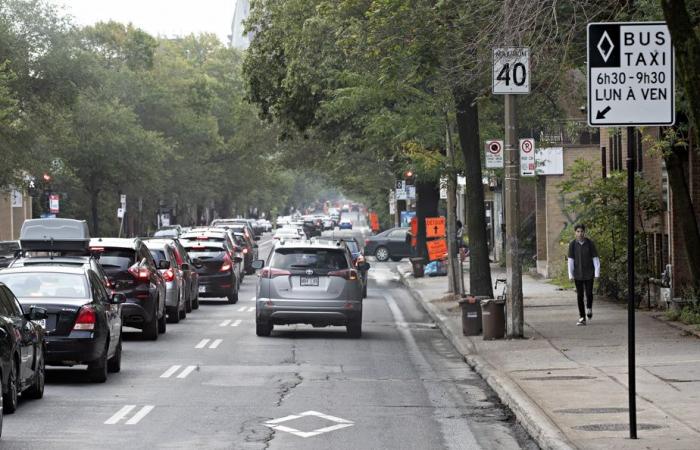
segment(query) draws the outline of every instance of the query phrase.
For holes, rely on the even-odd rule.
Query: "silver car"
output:
[[[363,285],[358,272],[352,265],[352,258],[346,247],[335,243],[303,242],[276,242],[267,261],[256,260],[253,267],[260,269],[256,302],[256,335],[269,337],[274,325],[305,323],[318,327],[333,325],[338,326],[346,326],[349,336],[357,338],[361,337]]]
[[[184,275],[177,265],[176,252],[169,240],[161,240],[152,239],[144,241],[155,261],[161,267],[161,261],[166,261],[169,263],[167,268],[158,270],[165,282],[166,288],[166,296],[165,305],[168,321],[171,323],[177,323],[186,317],[186,295]]]

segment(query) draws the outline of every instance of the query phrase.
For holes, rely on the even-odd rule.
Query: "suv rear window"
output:
[[[164,250],[160,249],[149,249],[152,256],[157,266],[161,260],[166,260],[167,262],[167,258]]]
[[[87,285],[85,276],[80,274],[31,272],[29,273],[16,273],[0,274],[0,280],[7,285],[17,298],[30,298],[34,297],[49,298],[89,298]]]
[[[345,254],[342,250],[330,249],[302,248],[278,248],[275,252],[270,263],[270,267],[287,270],[299,270],[312,269],[324,271],[340,270],[349,268]]]
[[[121,270],[128,270],[128,268],[135,264],[135,252],[133,249],[111,248],[104,248],[106,249],[100,253],[99,263],[105,268],[117,268]]]
[[[189,256],[193,258],[204,257],[213,258],[218,256],[225,251],[224,250],[223,245],[214,243],[209,244],[205,241],[201,241],[199,242],[183,242],[184,246]]]

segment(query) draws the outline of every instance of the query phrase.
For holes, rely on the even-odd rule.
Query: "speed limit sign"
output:
[[[530,81],[529,48],[525,47],[517,47],[513,48],[493,48],[493,79],[492,90],[493,94],[529,94],[530,90]]]

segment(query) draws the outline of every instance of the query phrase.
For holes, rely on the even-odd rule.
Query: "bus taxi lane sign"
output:
[[[445,236],[445,217],[429,217],[425,219],[426,227],[426,238],[439,238]]]
[[[503,151],[504,145],[502,140],[486,140],[485,143],[485,168],[503,168],[504,164]]]
[[[519,143],[520,155],[520,176],[535,176],[536,172],[535,142],[535,140],[531,138],[527,138],[525,139],[520,139]]]
[[[675,121],[675,61],[670,33],[665,22],[592,23],[588,25],[587,47],[588,65],[588,124],[595,127],[612,126],[674,125]]]

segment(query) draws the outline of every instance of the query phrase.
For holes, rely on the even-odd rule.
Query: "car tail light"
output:
[[[219,271],[222,272],[226,272],[231,270],[232,266],[232,261],[229,255],[226,253],[224,256],[222,265]]]
[[[287,270],[272,268],[266,267],[261,270],[260,276],[263,278],[274,278],[280,276],[290,276],[291,272]]]
[[[85,305],[79,309],[76,320],[72,330],[94,330],[96,322],[96,315],[94,309],[90,306]]]
[[[358,280],[357,271],[353,269],[343,269],[345,270],[341,270],[328,272],[328,276],[332,276],[341,277],[347,280]]]
[[[167,269],[163,271],[162,274],[163,277],[166,282],[170,282],[174,280],[175,278],[175,272],[171,269]]]
[[[150,270],[146,267],[131,266],[128,270],[134,278],[141,282],[150,280]]]

